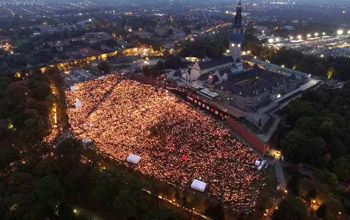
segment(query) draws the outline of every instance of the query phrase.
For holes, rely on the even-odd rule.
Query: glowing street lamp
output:
[[[302,35],[298,35],[297,37],[300,41],[302,39]]]
[[[276,38],[276,42],[279,42],[281,40],[278,38]]]
[[[324,36],[327,34],[324,32],[321,34]]]
[[[293,37],[290,37],[290,40],[293,40]]]
[[[310,38],[311,36],[311,34],[307,34],[307,38]]]
[[[344,31],[340,29],[340,30],[337,31],[338,36],[339,35],[341,35],[345,32]]]
[[[318,35],[320,34],[316,32],[314,35],[316,37],[320,36]]]
[[[350,30],[346,33],[349,35],[350,35]]]
[[[268,41],[269,43],[273,43],[275,41],[273,39],[269,39]]]

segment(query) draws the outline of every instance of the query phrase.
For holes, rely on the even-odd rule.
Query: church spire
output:
[[[234,20],[233,30],[230,34],[230,40],[229,51],[229,55],[233,57],[236,63],[239,62],[240,62],[241,51],[241,47],[244,40],[244,36],[242,18],[242,5],[240,0],[239,2],[236,9],[236,14]]]
[[[234,32],[237,33],[243,33],[242,16],[242,5],[241,0],[239,0],[239,2],[236,9],[236,13],[234,21]]]

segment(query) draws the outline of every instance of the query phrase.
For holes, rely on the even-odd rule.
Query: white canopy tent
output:
[[[262,162],[258,167],[258,169],[259,171],[263,169],[263,168],[267,163],[266,159],[265,161],[264,159]]]
[[[89,138],[85,138],[82,140],[83,144],[88,144],[92,143],[92,139],[91,141]]]
[[[196,179],[195,178],[191,185],[191,188],[197,190],[201,192],[204,192],[206,188],[207,184],[207,183],[201,181]]]
[[[82,105],[81,101],[77,98],[76,97],[75,107],[78,108],[82,107]]]
[[[260,166],[261,162],[260,160],[256,160],[255,162],[255,166],[258,166],[256,167]]]
[[[134,164],[138,164],[140,162],[141,158],[140,156],[132,154],[131,154],[127,157],[127,161]]]

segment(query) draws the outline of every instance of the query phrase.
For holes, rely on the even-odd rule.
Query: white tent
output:
[[[71,91],[75,91],[79,89],[75,86],[71,86],[70,89]]]
[[[138,164],[141,159],[141,157],[137,155],[131,154],[127,157],[127,161],[134,164]]]
[[[259,171],[265,166],[267,162],[265,161],[267,160],[263,160],[259,167],[258,168]]]
[[[200,181],[196,179],[195,178],[191,185],[191,188],[199,191],[204,192],[207,184],[204,182]]]
[[[82,140],[83,144],[87,144],[92,143],[92,140],[88,139],[89,138],[85,138]]]
[[[261,162],[260,160],[256,160],[255,162],[255,166],[258,166],[256,167],[260,166]]]
[[[81,101],[77,98],[76,97],[75,107],[78,108],[82,107],[82,105]]]

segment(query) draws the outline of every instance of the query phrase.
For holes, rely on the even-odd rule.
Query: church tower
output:
[[[240,0],[237,6],[233,29],[232,33],[230,33],[230,36],[229,55],[233,57],[235,61],[236,62],[240,62],[241,52],[241,47],[244,40],[243,26],[242,21],[242,7],[241,0]]]

